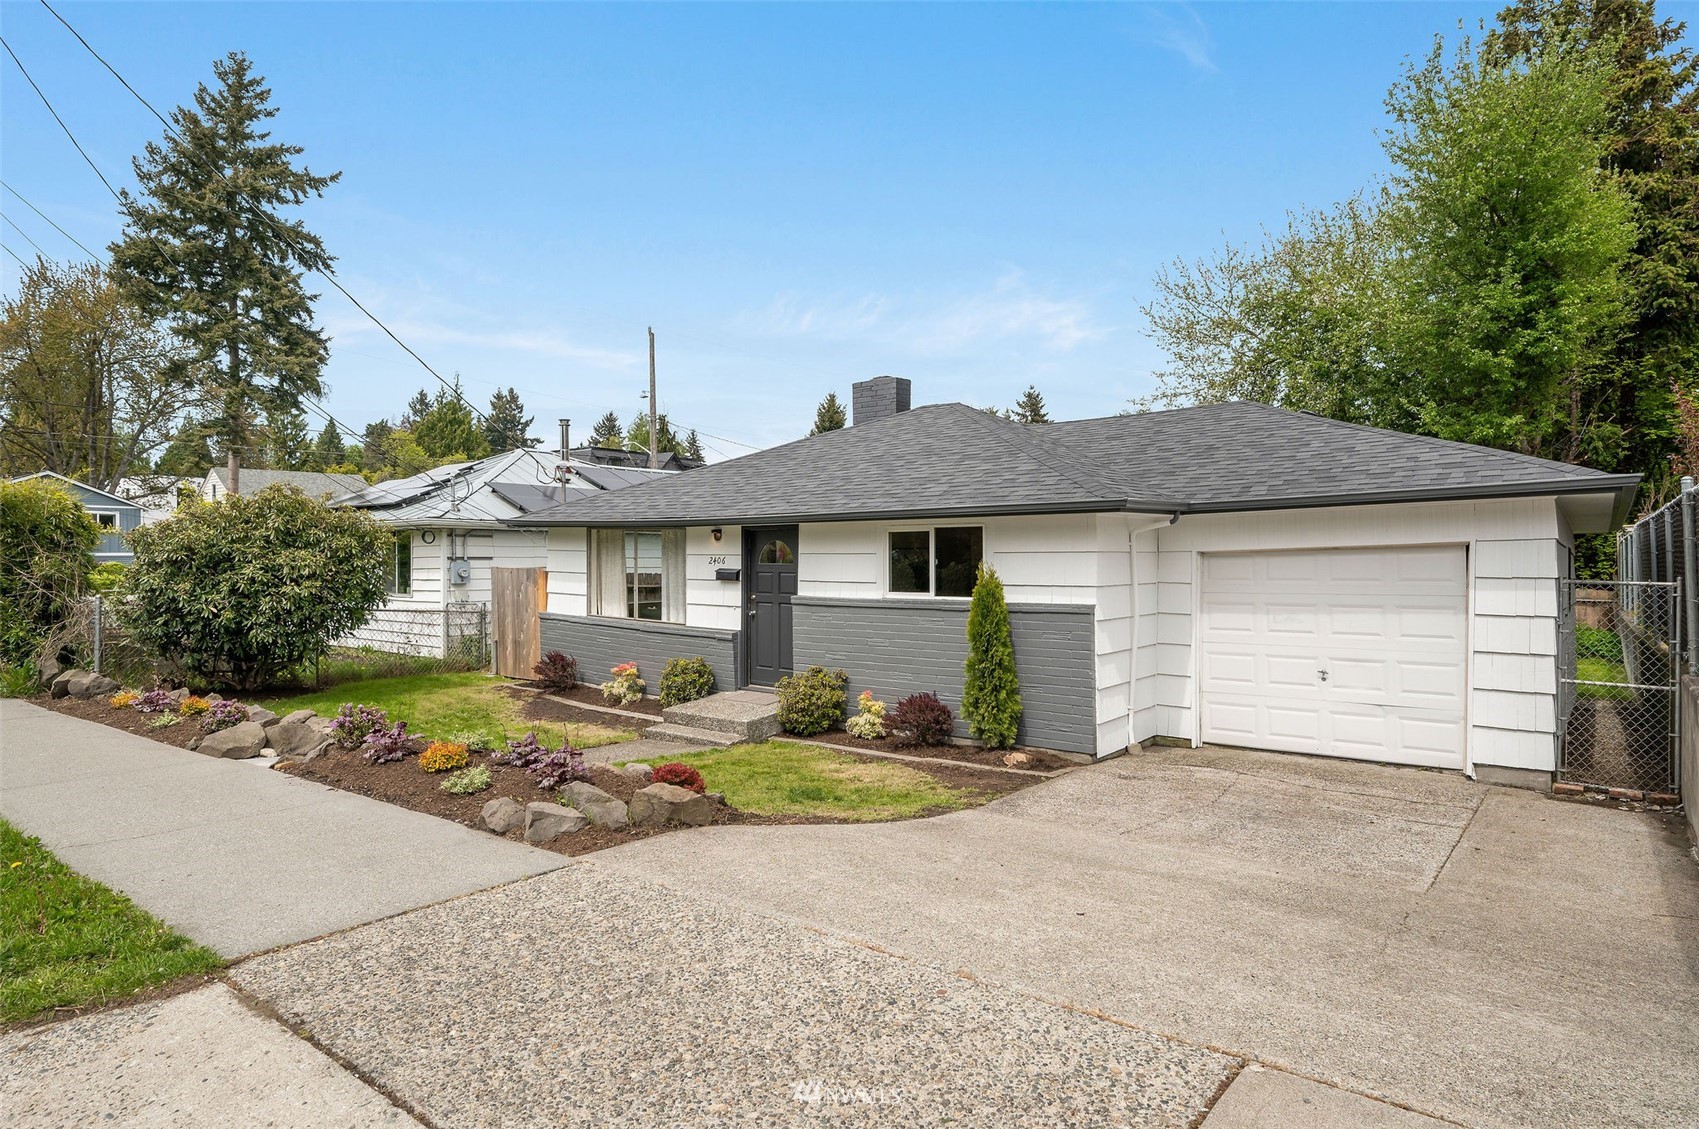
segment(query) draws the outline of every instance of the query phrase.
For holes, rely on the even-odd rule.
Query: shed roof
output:
[[[1640,479],[1498,450],[1356,425],[1255,403],[1237,402],[1159,412],[1032,425],[1012,422],[960,403],[925,406],[876,421],[817,435],[620,493],[574,499],[527,516],[526,524],[575,525],[750,523],[1063,512],[1209,512],[1506,496],[1612,493],[1624,514]]]

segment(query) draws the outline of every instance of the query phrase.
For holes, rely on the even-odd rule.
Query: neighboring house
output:
[[[183,489],[198,490],[201,485],[200,480],[164,475],[142,475],[120,479],[115,493],[138,506],[142,510],[141,525],[150,525],[170,518],[179,506]]]
[[[57,483],[74,495],[82,505],[101,527],[101,537],[93,555],[97,565],[110,562],[129,564],[134,558],[123,536],[143,524],[143,511],[137,504],[116,494],[100,490],[52,471],[43,471],[13,479],[14,482],[38,479],[47,479]]]
[[[996,568],[1008,594],[1024,708],[1022,742],[1101,757],[1147,742],[1214,743],[1446,768],[1518,783],[1548,782],[1555,767],[1560,578],[1571,574],[1573,535],[1614,529],[1625,517],[1639,480],[1491,449],[1363,427],[1247,402],[1038,425],[1012,423],[959,403],[909,409],[909,382],[886,376],[854,386],[854,425],[607,497],[590,496],[525,516],[527,526],[549,526],[549,609],[541,616],[542,647],[573,653],[589,678],[614,662],[635,660],[652,688],[666,658],[700,653],[712,662],[720,688],[769,685],[810,663],[848,670],[851,698],[864,687],[888,701],[926,690],[959,707],[968,597],[980,561]]]
[[[601,463],[592,449],[573,449],[566,464],[570,471],[561,482],[558,451],[514,450],[468,463],[449,464],[411,477],[377,483],[331,499],[333,503],[363,509],[397,531],[385,609],[415,611],[491,602],[491,567],[540,568],[547,565],[547,536],[543,530],[515,527],[530,511],[555,506],[568,496],[597,494],[675,474]],[[352,644],[390,649],[397,642],[418,653],[440,653],[441,619],[420,615],[413,630],[396,617],[379,617],[352,638]]]
[[[310,496],[327,498],[362,489],[367,484],[359,474],[279,470],[241,467],[238,481],[240,494],[251,495],[269,486],[280,484],[297,487]],[[210,501],[219,500],[230,493],[228,467],[216,466],[210,470],[200,484],[199,491],[203,498]]]

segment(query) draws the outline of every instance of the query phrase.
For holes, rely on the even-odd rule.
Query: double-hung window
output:
[[[411,589],[411,551],[412,535],[410,531],[400,531],[395,534],[392,541],[386,587],[387,592],[392,595],[408,595]]]
[[[971,597],[983,553],[983,529],[977,525],[891,531],[888,536],[889,590],[892,594],[931,595],[945,597]]]
[[[682,530],[603,529],[593,530],[593,612],[598,615],[663,622],[682,622],[684,618],[684,555]]]

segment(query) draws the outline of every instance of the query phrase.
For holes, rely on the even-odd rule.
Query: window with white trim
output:
[[[685,562],[683,530],[601,529],[592,531],[592,614],[659,622],[685,622],[684,578]]]
[[[392,595],[408,595],[411,590],[411,554],[412,534],[409,530],[395,533],[391,543],[386,581],[386,591]]]
[[[983,556],[983,528],[978,526],[946,526],[908,530],[893,530],[888,535],[888,583],[891,594],[927,595],[970,598]]]

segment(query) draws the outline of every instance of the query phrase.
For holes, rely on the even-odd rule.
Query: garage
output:
[[[1468,583],[1466,551],[1460,546],[1202,554],[1198,669],[1203,741],[1211,743],[1451,769],[1463,768],[1466,730]]]

